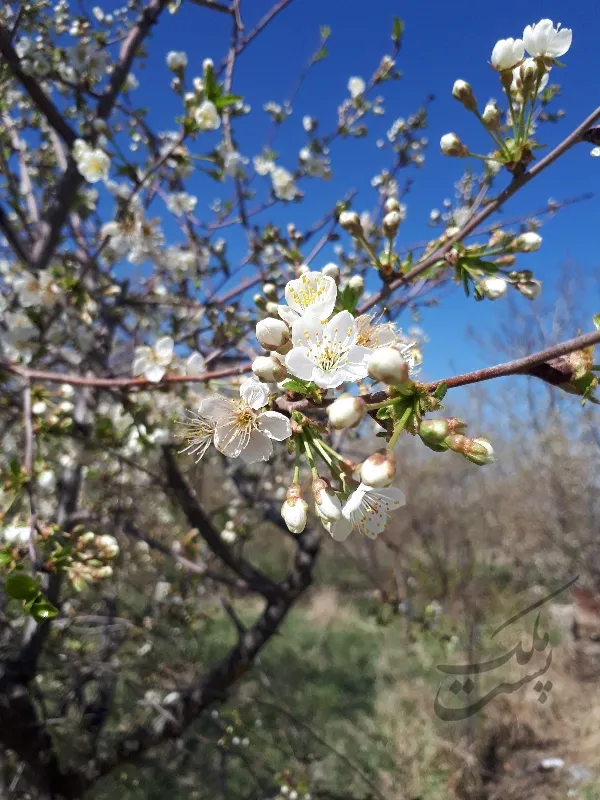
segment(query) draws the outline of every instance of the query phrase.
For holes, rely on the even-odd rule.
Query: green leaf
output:
[[[39,595],[39,587],[36,581],[31,577],[22,573],[14,574],[8,576],[5,582],[5,588],[8,595],[14,599],[23,600],[31,600]]]
[[[283,384],[283,388],[287,391],[293,392],[304,395],[314,394],[318,389],[314,383],[306,381],[294,377],[292,378],[288,378]]]
[[[332,30],[330,26],[326,25],[322,25],[320,28],[320,36],[323,42],[324,42],[331,36]]]
[[[57,617],[58,610],[54,605],[40,595],[40,597],[35,601],[31,610],[32,615],[36,621],[43,621]]]
[[[596,329],[600,330],[600,314],[596,314],[593,318],[593,323],[596,328]]]
[[[213,101],[217,109],[221,109],[231,105],[233,105],[243,100],[243,96],[230,94],[218,97]]]
[[[439,400],[443,400],[447,392],[448,388],[447,384],[442,380],[437,386],[433,394],[434,397]]]
[[[393,20],[392,34],[391,38],[395,45],[400,45],[404,29],[404,24],[402,20],[395,16]]]
[[[204,91],[206,99],[215,102],[219,96],[221,91],[216,79],[214,71],[212,67],[205,70],[204,79]]]
[[[12,556],[10,553],[6,552],[2,552],[1,554],[0,552],[0,567],[8,565],[12,560]]]
[[[327,48],[323,46],[316,52],[313,58],[313,62],[316,63],[326,58],[328,54],[328,50]]]

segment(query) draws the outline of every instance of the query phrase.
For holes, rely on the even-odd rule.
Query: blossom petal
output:
[[[144,375],[147,380],[153,383],[159,383],[164,375],[166,371],[164,367],[159,364],[155,363],[148,363],[144,371]]]
[[[259,382],[256,378],[252,377],[244,381],[240,387],[240,395],[244,401],[254,410],[260,409],[268,403],[270,392],[268,387],[263,383]]]
[[[174,341],[171,337],[164,337],[156,341],[154,346],[154,350],[158,362],[163,366],[167,366],[173,357]]]
[[[290,437],[292,433],[291,423],[289,419],[279,412],[267,411],[260,415],[257,422],[259,431],[265,434],[270,438],[278,441],[282,441]]]
[[[279,305],[278,310],[279,317],[290,326],[299,318],[299,314],[295,311],[287,306]]]
[[[150,353],[151,351],[149,347],[139,347],[141,348],[136,348],[132,370],[134,375],[140,375],[144,372],[150,361]]]
[[[199,353],[194,353],[187,359],[185,368],[186,370],[186,374],[191,375],[203,374],[206,370],[206,363],[204,357]]]
[[[236,410],[235,405],[230,399],[221,395],[215,394],[203,399],[199,405],[198,414],[216,422],[222,422],[228,419],[234,415]]]
[[[358,345],[354,345],[350,350],[348,354],[347,361],[343,368],[344,372],[349,376],[344,380],[360,380],[366,377],[368,373],[368,362],[372,353],[372,349]]]
[[[346,519],[342,518],[333,523],[330,523],[328,530],[332,538],[336,541],[343,541],[348,538],[353,528],[352,524]]]
[[[285,360],[286,367],[291,374],[303,380],[310,381],[312,378],[314,366],[309,357],[309,350],[303,346],[297,346],[287,353]]]
[[[332,313],[337,297],[337,285],[331,277],[319,272],[310,272],[302,274],[298,279],[287,282],[285,290],[285,298],[289,307],[301,315],[308,312],[316,315],[323,319],[327,318]]]
[[[273,446],[270,438],[259,431],[253,430],[246,446],[240,453],[240,457],[245,463],[250,464],[259,461],[267,461],[270,457],[273,451]]]
[[[569,49],[572,42],[572,30],[566,28],[558,31],[552,40],[548,49],[548,54],[556,58],[565,54]]]
[[[348,311],[344,310],[333,316],[325,326],[325,330],[326,334],[330,339],[344,342],[344,347],[350,347],[356,341],[357,335],[357,331],[354,317]]]

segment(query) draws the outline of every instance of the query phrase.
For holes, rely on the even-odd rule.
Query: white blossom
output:
[[[226,455],[235,458],[239,456],[247,463],[269,459],[273,449],[272,440],[281,441],[288,438],[292,433],[290,420],[281,413],[272,411],[258,412],[268,404],[270,392],[267,386],[252,378],[243,382],[240,387],[240,400],[236,401],[220,395],[214,395],[203,400],[200,407],[200,414],[215,423],[214,441],[215,447]]]
[[[205,131],[213,131],[218,129],[222,123],[216,107],[211,101],[205,100],[198,107],[194,113],[194,119],[200,130]]]
[[[552,20],[548,19],[543,19],[536,24],[527,26],[524,30],[523,35],[524,47],[531,56],[536,57],[541,57],[558,58],[564,55],[570,48],[572,41],[572,30],[567,28],[561,29],[560,22],[555,29]]]
[[[74,143],[72,152],[79,172],[89,183],[95,183],[101,180],[106,180],[110,169],[111,162],[110,158],[102,149],[90,147],[85,141],[78,139]]]
[[[18,292],[20,305],[25,308],[41,306],[46,307],[51,307],[60,299],[61,291],[59,287],[54,281],[52,274],[47,269],[38,273],[37,277],[33,274],[24,275],[15,279],[13,283],[13,288]]]
[[[524,40],[510,38],[500,40],[497,42],[492,51],[491,62],[495,69],[502,71],[513,68],[517,63],[523,59],[524,53]]]
[[[381,488],[375,488],[362,483],[350,496],[342,509],[343,517],[352,524],[352,528],[372,539],[376,538],[388,525],[390,513],[405,505],[405,494],[397,487]]]
[[[177,71],[185,68],[188,62],[188,58],[185,52],[181,51],[170,51],[166,57],[166,62],[169,69],[173,71]]]
[[[294,347],[286,356],[286,365],[290,373],[303,380],[313,381],[321,388],[334,388],[347,381],[356,382],[367,376],[367,364],[372,351],[368,348],[356,344],[357,332],[355,320],[347,310],[334,315],[328,322],[323,322],[316,316],[306,315],[295,321],[292,326],[292,340]]]
[[[141,346],[136,348],[134,357],[133,370],[134,375],[142,375],[149,381],[155,383],[160,382],[173,358],[174,342],[171,337],[165,337],[158,339],[154,346]]]
[[[298,194],[298,190],[293,175],[283,167],[279,166],[271,169],[271,176],[274,194],[279,200],[292,201]]]
[[[503,277],[490,276],[485,278],[479,283],[479,287],[484,294],[491,300],[497,299],[502,297],[507,293],[508,283]]]
[[[169,211],[177,217],[192,213],[197,205],[197,197],[186,192],[182,191],[169,194],[166,200],[166,204]]]
[[[333,278],[320,272],[309,272],[304,273],[297,279],[289,281],[285,288],[285,298],[288,306],[279,305],[278,310],[279,316],[290,325],[305,314],[310,314],[324,320],[330,316],[335,306],[337,295],[337,286]]]
[[[360,96],[363,95],[366,89],[366,84],[364,80],[360,77],[354,76],[349,79],[347,88],[352,98],[355,99]]]

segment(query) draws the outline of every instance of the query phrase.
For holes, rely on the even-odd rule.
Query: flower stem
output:
[[[310,443],[306,437],[303,437],[304,446],[306,454],[307,459],[310,465],[313,478],[319,478],[319,474],[315,462]]]
[[[392,399],[388,398],[387,399],[377,403],[367,404],[366,407],[367,411],[371,411],[381,409],[379,408],[385,407],[394,403],[398,399],[397,397]]]
[[[403,415],[396,425],[395,425],[393,434],[388,444],[388,449],[391,453],[400,435],[405,428],[411,414],[412,414],[413,410],[412,406],[409,406],[405,411]]]
[[[375,264],[380,271],[383,271],[383,266],[379,258],[376,253],[368,242],[364,236],[359,236],[358,240],[362,246],[367,252],[373,260]]]
[[[299,441],[299,437],[296,437],[295,442],[295,463],[293,477],[293,483],[299,483],[300,472],[300,468],[301,448]]]

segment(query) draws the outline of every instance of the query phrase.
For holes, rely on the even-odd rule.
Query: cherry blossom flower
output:
[[[364,80],[360,77],[354,76],[349,79],[347,88],[352,98],[355,99],[360,96],[363,95],[366,89],[366,84]]]
[[[347,310],[334,315],[328,322],[322,322],[317,316],[306,315],[295,321],[292,326],[292,340],[294,347],[286,356],[286,365],[290,373],[303,380],[312,381],[321,388],[334,388],[347,381],[356,382],[366,377],[368,360],[373,350],[356,344],[357,332],[355,320]]]
[[[492,51],[491,62],[494,68],[501,71],[512,69],[517,63],[523,59],[524,53],[524,40],[510,38],[500,40],[497,42]]]
[[[142,375],[149,381],[155,383],[160,382],[173,358],[174,342],[171,337],[163,337],[158,340],[153,347],[147,346],[136,347],[133,368],[133,375]]]
[[[171,51],[167,54],[166,61],[167,65],[169,69],[173,71],[177,71],[185,68],[188,62],[188,58],[185,52],[181,51]]]
[[[306,272],[297,279],[288,282],[285,289],[285,298],[288,306],[279,305],[278,310],[279,316],[290,325],[305,314],[310,314],[321,319],[327,319],[333,311],[337,296],[337,286],[333,278],[320,272]]]
[[[536,24],[527,26],[524,30],[523,35],[524,46],[528,53],[534,57],[542,57],[557,58],[564,55],[570,48],[572,41],[572,30],[567,28],[561,29],[560,22],[555,29],[552,20],[548,19],[543,19]]]
[[[199,129],[203,131],[210,131],[217,130],[221,124],[221,120],[216,107],[211,101],[207,100],[200,104],[194,113],[194,118]]]
[[[175,216],[179,217],[193,212],[197,203],[197,198],[183,191],[181,192],[176,192],[168,196],[166,202],[167,207]]]
[[[279,166],[273,168],[270,173],[272,179],[273,191],[276,197],[281,200],[290,201],[296,198],[298,192],[293,175],[283,167]]]
[[[81,175],[90,183],[95,183],[101,180],[106,180],[110,169],[111,161],[109,156],[100,148],[92,148],[84,140],[78,139],[74,143],[72,153],[77,165],[77,168]]]
[[[26,308],[40,306],[49,307],[55,304],[60,297],[61,291],[59,287],[54,281],[50,272],[46,270],[39,273],[37,277],[32,274],[25,275],[15,279],[13,284],[14,288],[19,294],[19,301],[22,307]]]
[[[267,405],[270,393],[268,387],[252,378],[243,382],[240,387],[241,399],[236,401],[220,395],[214,395],[203,400],[200,407],[201,416],[215,423],[214,441],[215,447],[224,454],[233,458],[240,457],[247,464],[269,459],[273,449],[272,440],[282,441],[290,437],[292,432],[290,420],[281,413],[272,411],[258,412]]]
[[[405,505],[405,494],[397,487],[381,488],[375,488],[362,483],[350,496],[342,509],[342,516],[352,524],[352,528],[372,539],[376,539],[378,535],[384,531],[388,524],[390,513]]]

